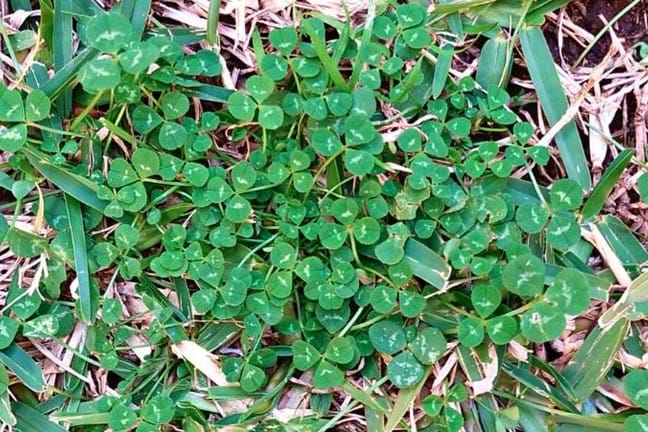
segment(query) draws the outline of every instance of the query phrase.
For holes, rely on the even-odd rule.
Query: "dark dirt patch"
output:
[[[566,13],[574,23],[591,33],[595,35],[606,25],[601,18],[602,15],[608,23],[612,19],[632,1],[629,0],[577,0],[570,3],[566,8]],[[624,47],[630,47],[641,41],[648,42],[648,1],[641,1],[615,23],[613,29],[617,35],[625,40]],[[610,38],[607,34],[599,40],[586,57],[585,64],[593,65],[599,63],[608,51],[610,44]],[[573,64],[582,52],[583,48],[573,40],[566,38],[563,42],[563,55],[566,61]],[[555,33],[547,35],[552,49],[552,54],[557,58],[558,51]]]

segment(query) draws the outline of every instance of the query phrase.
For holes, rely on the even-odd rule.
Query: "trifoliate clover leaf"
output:
[[[410,352],[402,352],[392,359],[387,366],[387,376],[394,385],[399,388],[405,388],[410,387],[419,382],[423,378],[424,372],[423,367]]]
[[[339,92],[331,94],[326,97],[326,102],[329,110],[334,116],[340,117],[348,114],[353,104],[353,98],[349,93]]]
[[[18,124],[13,126],[7,127],[3,125],[0,125],[0,150],[8,152],[15,152],[21,149],[27,140],[27,126],[24,124]]]
[[[396,16],[398,20],[399,25],[404,28],[408,28],[412,27],[417,26],[423,22],[426,16],[425,8],[419,4],[415,3],[405,4],[399,5],[396,9]]]
[[[497,345],[504,345],[510,342],[518,333],[518,328],[517,321],[512,317],[503,315],[489,319],[486,324],[486,330],[489,337],[492,342]]]
[[[502,298],[501,292],[499,288],[490,284],[483,282],[478,282],[473,287],[471,294],[471,301],[475,310],[481,317],[485,318],[491,315],[500,305]]]
[[[171,421],[175,412],[175,402],[169,396],[159,395],[151,398],[145,405],[142,411],[142,415],[145,420],[154,424],[165,424]]]
[[[404,251],[402,243],[399,240],[390,238],[381,243],[376,246],[375,251],[378,260],[385,264],[390,265],[396,264],[402,260],[404,256]]]
[[[275,81],[279,81],[283,80],[286,76],[288,72],[288,64],[285,59],[279,56],[272,54],[268,54],[263,57],[260,67],[264,74],[270,78]]]
[[[547,229],[547,233],[546,237],[549,244],[557,249],[564,250],[568,249],[576,244],[581,234],[581,229],[573,216],[554,215],[551,220]]]
[[[439,415],[443,406],[443,401],[440,396],[436,395],[430,395],[423,399],[421,403],[421,407],[426,414],[431,417],[435,417]]]
[[[398,294],[396,290],[386,285],[377,285],[371,292],[369,298],[370,303],[374,310],[379,313],[386,314],[390,312],[394,309],[396,300]]]
[[[360,244],[367,245],[371,245],[375,243],[379,240],[381,229],[379,222],[375,218],[369,217],[364,217],[353,222],[352,231],[354,237]]]
[[[114,88],[119,84],[121,76],[119,66],[115,60],[107,58],[97,58],[86,63],[81,69],[78,74],[78,78],[83,87],[86,92],[93,94]]]
[[[272,249],[270,257],[272,264],[276,267],[280,269],[290,269],[294,266],[297,256],[297,252],[294,247],[287,243],[277,242]]]
[[[282,125],[284,121],[284,115],[283,111],[279,106],[271,105],[261,105],[259,108],[259,113],[258,117],[259,123],[263,128],[270,130],[274,130],[279,129]]]
[[[162,123],[162,119],[157,112],[147,106],[143,105],[138,105],[133,111],[132,118],[133,122],[133,126],[137,132],[144,134],[149,133]]]
[[[149,177],[158,173],[160,168],[160,160],[156,152],[147,148],[141,147],[134,151],[131,158],[131,162],[135,170],[140,177],[143,178]]]
[[[98,49],[99,51],[107,53],[115,53],[128,44],[133,39],[133,31],[130,22],[125,16],[118,13],[97,13],[86,24],[85,32],[81,33],[82,39],[85,44]]]
[[[174,91],[165,94],[160,100],[160,105],[164,114],[164,117],[168,120],[173,120],[182,117],[188,112],[190,105],[188,97],[181,92]]]
[[[522,296],[532,296],[540,294],[543,289],[546,269],[542,261],[537,257],[530,255],[522,255],[515,258],[508,263],[503,270],[502,278],[503,286],[510,292]]]
[[[409,291],[401,290],[399,293],[398,301],[400,310],[404,317],[409,318],[416,318],[419,314],[423,312],[427,306],[427,302],[423,296],[418,293]]]
[[[286,56],[290,54],[296,46],[297,42],[297,32],[291,27],[286,27],[284,28],[278,28],[271,30],[268,36],[271,45]]]
[[[260,389],[266,383],[267,379],[266,375],[262,369],[252,364],[246,364],[243,368],[241,375],[240,382],[241,387],[244,391],[249,393],[254,392]]]
[[[459,323],[458,334],[458,338],[461,344],[470,348],[475,347],[482,343],[484,336],[484,324],[480,319],[474,318],[465,318]]]
[[[344,156],[344,162],[345,166],[350,173],[355,176],[362,176],[368,174],[374,167],[374,160],[372,155],[368,152],[363,150],[347,149]]]
[[[339,152],[342,148],[342,144],[338,136],[332,131],[328,129],[318,128],[319,129],[310,130],[309,133],[312,147],[320,155],[327,157],[331,156]]]
[[[401,350],[405,347],[407,340],[402,326],[392,321],[386,320],[373,324],[369,329],[369,337],[372,344],[378,352],[385,354],[393,354]]]
[[[130,74],[138,74],[145,71],[158,59],[159,53],[157,46],[151,43],[144,42],[134,44],[124,51],[119,54],[119,63],[124,71]]]
[[[25,118],[27,121],[36,122],[43,120],[49,116],[51,107],[51,103],[50,99],[42,90],[34,89],[27,96],[25,100]]]
[[[376,134],[375,128],[364,114],[355,114],[348,117],[347,118],[344,123],[345,139],[347,145],[355,146],[368,143],[373,140]]]
[[[122,187],[132,183],[138,180],[138,177],[136,172],[126,160],[121,158],[118,158],[113,160],[110,166],[107,177],[108,185],[114,188]]]
[[[231,174],[232,183],[234,190],[240,193],[244,192],[253,187],[256,181],[257,177],[257,173],[254,167],[248,161],[242,161],[237,164],[233,167]]]
[[[422,140],[420,135],[417,130],[412,128],[413,129],[406,129],[398,136],[397,141],[399,148],[405,152],[419,152],[422,147]]]
[[[303,107],[304,112],[314,119],[321,121],[327,118],[328,114],[327,106],[324,98],[320,97],[310,98],[304,102]]]
[[[648,415],[632,415],[627,417],[623,424],[625,432],[645,432],[648,428]]]
[[[578,315],[587,310],[589,303],[589,285],[587,279],[581,272],[569,268],[565,268],[556,275],[546,292],[546,295],[553,305],[561,309],[568,315]]]
[[[646,389],[646,382],[648,382],[648,370],[635,369],[626,376],[623,383],[623,387],[626,394],[633,402],[643,409],[648,409],[648,392]]]
[[[172,121],[166,121],[159,130],[158,140],[161,147],[167,150],[175,150],[185,145],[188,141],[189,135],[186,129],[181,125]]]
[[[320,241],[323,247],[327,249],[334,250],[339,249],[344,243],[347,237],[347,232],[345,227],[331,222],[326,222],[320,225],[319,234]]]
[[[291,346],[293,357],[293,361],[295,366],[298,370],[305,371],[311,368],[319,361],[321,356],[317,349],[307,342],[296,340]]]
[[[258,103],[262,103],[266,99],[273,93],[275,89],[275,85],[272,79],[264,75],[254,75],[247,79],[245,86],[248,92]]]
[[[209,50],[201,50],[196,53],[196,56],[201,64],[202,70],[201,74],[210,77],[212,77],[220,75],[222,71],[222,67],[220,63],[220,59],[217,53],[213,51]]]
[[[467,137],[470,133],[471,129],[471,123],[469,119],[462,117],[458,117],[452,119],[446,123],[446,127],[455,138],[463,138]]]
[[[228,111],[231,113],[234,118],[243,122],[250,122],[253,120],[256,109],[256,103],[251,97],[239,92],[234,92],[228,97],[227,104]]]
[[[229,200],[226,205],[225,212],[225,217],[230,221],[236,223],[241,223],[248,219],[251,216],[252,208],[249,201],[244,198],[240,196],[236,195]]]
[[[200,187],[204,186],[207,182],[209,178],[209,172],[208,168],[203,165],[199,163],[193,162],[187,162],[183,168],[183,174],[185,178],[191,185],[196,187]]]
[[[0,349],[4,349],[12,344],[20,326],[19,322],[9,317],[5,316],[0,316]]]
[[[108,417],[108,426],[113,430],[117,432],[121,432],[129,430],[134,426],[138,418],[136,412],[121,402],[117,402],[112,408]]]
[[[332,364],[324,360],[322,360],[316,368],[313,375],[312,381],[315,388],[325,389],[338,386],[344,384],[344,374],[336,367]]]
[[[353,360],[355,353],[354,345],[349,337],[334,337],[329,343],[326,349],[324,356],[326,359],[338,364],[347,364]]]
[[[553,184],[549,192],[549,196],[551,205],[554,210],[573,210],[577,208],[582,204],[583,198],[583,190],[577,182],[569,179],[562,179]]]
[[[424,365],[433,365],[445,352],[447,343],[445,337],[438,329],[431,327],[427,327],[419,332],[419,333],[411,344],[411,350],[415,357]]]
[[[523,203],[518,209],[516,213],[516,222],[521,229],[530,234],[536,234],[542,231],[549,217],[549,211],[542,206],[532,203]]]
[[[513,131],[515,136],[520,144],[525,144],[529,141],[533,134],[533,127],[530,123],[526,122],[519,122],[514,125]]]
[[[520,328],[523,336],[533,342],[540,343],[557,339],[566,327],[566,320],[562,309],[545,303],[540,303],[535,305],[521,316]]]
[[[25,120],[25,112],[22,97],[18,90],[8,90],[3,85],[0,89],[0,121],[5,122],[19,122]]]
[[[417,49],[421,49],[431,45],[432,39],[428,31],[425,27],[417,27],[408,29],[403,32],[403,38],[405,42],[410,48]]]
[[[134,227],[130,225],[124,224],[120,224],[115,231],[114,235],[115,241],[116,246],[120,249],[124,250],[128,250],[136,245],[140,238],[140,232]]]

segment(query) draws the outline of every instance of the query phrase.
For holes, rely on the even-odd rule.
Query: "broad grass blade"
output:
[[[45,383],[42,371],[38,365],[19,345],[14,342],[6,348],[0,351],[0,361],[18,377],[22,383],[35,392],[41,392],[45,391],[47,387]]]

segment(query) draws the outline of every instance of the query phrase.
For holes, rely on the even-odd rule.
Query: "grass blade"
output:
[[[622,344],[629,326],[629,319],[623,318],[604,330],[598,326],[590,333],[572,360],[563,371],[563,375],[573,388],[577,401],[582,401],[588,398],[595,390],[613,364],[617,353]]]
[[[11,405],[17,420],[16,429],[22,431],[31,431],[64,432],[67,430],[56,423],[51,421],[39,411],[21,402],[16,402]]]
[[[442,92],[445,86],[451,66],[454,52],[451,46],[445,45],[440,49],[434,71],[432,87],[432,94],[433,98],[437,98]]]
[[[348,90],[348,86],[341,74],[338,67],[328,53],[324,42],[317,34],[311,23],[307,20],[303,20],[303,29],[310,38],[314,49],[317,55],[334,84],[341,90]]]
[[[96,185],[86,178],[73,174],[60,167],[49,162],[46,156],[31,148],[24,147],[23,150],[33,167],[37,169],[46,179],[77,200],[101,212],[102,213],[108,202],[98,199],[96,189]]]
[[[542,108],[550,124],[555,125],[567,111],[568,103],[559,80],[557,72],[547,43],[541,30],[534,27],[522,28],[519,34],[524,56]],[[577,182],[583,189],[588,190],[591,186],[591,180],[588,166],[582,142],[575,122],[572,120],[556,134],[555,139],[569,177]]]
[[[412,403],[418,396],[420,392],[431,372],[431,368],[427,367],[425,371],[424,375],[420,382],[414,386],[400,390],[391,412],[387,419],[384,431],[389,432],[393,431],[398,425]]]
[[[74,79],[77,73],[84,64],[93,58],[99,53],[95,48],[85,48],[78,53],[76,57],[59,69],[50,80],[44,82],[38,88],[44,92],[50,97],[55,98]]]
[[[605,215],[596,225],[614,253],[615,253],[624,265],[633,265],[638,266],[648,261],[648,253],[644,247],[631,231],[621,220],[614,216],[610,215]]]
[[[502,366],[502,370],[507,374],[537,394],[550,400],[558,406],[568,411],[575,413],[579,412],[578,408],[564,395],[555,388],[550,386],[542,379],[536,376],[528,370],[520,368],[505,362]]]
[[[41,392],[45,391],[47,387],[41,370],[37,363],[17,344],[14,342],[6,348],[0,351],[0,361],[18,377],[22,383],[26,385],[30,389],[36,392]]]
[[[98,306],[98,300],[90,284],[90,280],[84,225],[80,204],[76,199],[66,194],[65,199],[66,208],[70,226],[70,230],[74,255],[74,265],[79,287],[80,318],[87,323],[93,324]]]
[[[56,0],[54,4],[53,41],[53,54],[54,68],[57,73],[72,61],[73,53],[73,46],[72,15],[68,12],[70,8],[70,0]],[[60,116],[66,116],[70,113],[72,106],[72,89],[65,89],[58,98],[57,111]]]
[[[405,255],[404,260],[410,264],[415,275],[439,289],[443,289],[450,275],[451,271],[450,267],[441,256],[425,245],[415,240],[409,239],[405,246]]]
[[[599,214],[603,207],[610,193],[616,184],[619,178],[629,163],[634,153],[633,149],[626,149],[621,152],[609,166],[599,181],[594,188],[583,208],[582,213],[584,219],[588,220]]]
[[[509,45],[503,33],[499,32],[496,36],[488,40],[482,48],[478,68],[476,74],[476,79],[477,83],[487,90],[497,87],[504,87],[506,86],[512,65],[510,61]]]
[[[206,37],[207,42],[212,46],[216,45],[218,42],[218,27],[220,8],[221,4],[221,0],[210,0],[207,22]]]
[[[221,103],[226,103],[229,96],[233,91],[222,87],[211,85],[201,85],[203,86],[196,87],[189,89],[185,92],[188,96],[192,97],[196,97],[204,101],[216,102]]]

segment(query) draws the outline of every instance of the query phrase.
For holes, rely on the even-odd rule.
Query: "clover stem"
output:
[[[357,320],[360,316],[364,309],[364,307],[360,307],[356,312],[347,325],[343,328],[339,334],[340,337],[344,336],[352,327],[353,325]]]
[[[351,327],[349,331],[353,331],[361,329],[370,326],[375,323],[384,319],[385,319],[385,315],[379,315],[369,320]]]
[[[321,176],[323,172],[329,164],[335,160],[339,155],[341,155],[344,150],[344,148],[342,148],[339,150],[325,161],[318,169],[313,177],[314,181],[318,181],[316,180]]]
[[[541,191],[534,174],[533,173],[531,168],[527,162],[525,160],[525,165],[530,178],[534,188],[540,200],[545,208],[549,208],[549,207]]]
[[[74,120],[69,129],[74,130],[85,118],[92,110],[99,101],[102,96],[104,92],[100,90],[100,92],[96,94],[90,102],[84,109],[78,117]]]
[[[258,251],[276,239],[279,235],[279,233],[277,233],[272,236],[258,245],[254,248],[245,256],[242,259],[237,266],[238,267],[242,267],[245,262],[253,255]]]
[[[546,296],[542,295],[530,302],[522,306],[507,313],[503,314],[503,316],[511,316],[518,315],[530,309],[537,304],[544,301]]]
[[[362,264],[359,257],[355,240],[352,232],[350,232],[349,235],[352,252],[355,260],[358,265],[358,266],[362,267]]]

